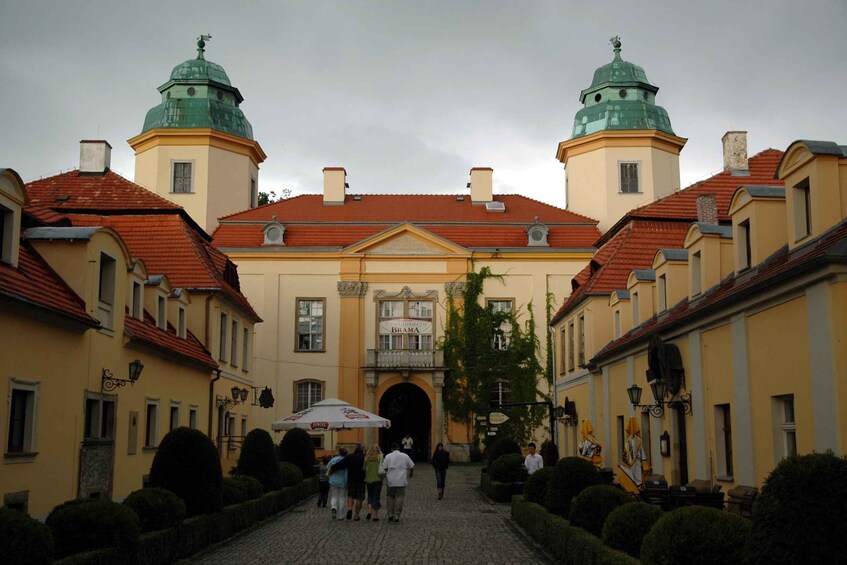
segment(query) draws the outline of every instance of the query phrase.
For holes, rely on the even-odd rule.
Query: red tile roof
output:
[[[18,268],[0,262],[0,295],[9,298],[36,306],[90,327],[98,327],[100,323],[86,312],[84,303],[64,281],[38,254],[27,242],[21,242],[20,247]]]
[[[135,342],[171,355],[179,357],[188,362],[209,369],[216,369],[218,366],[209,352],[194,335],[188,331],[185,339],[177,337],[175,330],[169,323],[167,331],[160,329],[155,325],[155,321],[149,313],[145,311],[143,321],[132,318],[127,311],[125,318],[125,333],[130,337],[130,343]]]
[[[182,207],[167,200],[111,171],[106,171],[105,175],[82,175],[77,169],[69,172],[28,183],[26,187],[31,206],[49,208],[59,211],[66,210],[84,210],[88,211],[99,210],[123,211],[142,210],[182,210]]]
[[[466,194],[460,202],[457,195],[347,195],[343,205],[323,206],[323,195],[302,195],[222,218],[221,223],[213,235],[215,245],[220,248],[241,248],[262,247],[264,225],[275,217],[285,226],[285,248],[313,247],[344,248],[402,223],[411,223],[464,247],[475,248],[528,248],[526,228],[537,220],[549,227],[548,241],[553,248],[590,248],[599,236],[595,220],[519,195],[498,195],[494,198],[505,205],[505,212],[489,212],[484,205],[474,205]]]
[[[847,264],[847,219],[817,240],[789,252],[787,246],[753,269],[728,278],[694,302],[684,300],[662,316],[655,316],[616,340],[609,343],[592,358],[591,363],[596,363],[631,345],[649,340],[651,336],[659,332],[692,322],[717,310],[725,308],[734,303],[759,294],[765,289],[771,290],[782,281],[795,277],[806,276],[814,270],[823,268],[832,263]]]

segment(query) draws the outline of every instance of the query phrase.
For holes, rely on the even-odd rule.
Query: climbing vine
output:
[[[480,303],[484,284],[487,279],[503,281],[502,275],[493,274],[488,267],[482,267],[479,272],[468,273],[461,304],[457,305],[453,297],[448,295],[445,332],[440,344],[449,370],[444,386],[444,405],[451,418],[468,426],[477,445],[486,429],[481,426],[474,426],[475,416],[488,414],[492,410],[504,412],[510,419],[499,427],[498,437],[508,436],[520,443],[528,442],[534,430],[541,425],[545,412],[544,406],[497,407],[491,404],[493,386],[498,382],[507,382],[510,390],[509,402],[533,402],[544,396],[538,389],[539,380],[545,372],[538,359],[539,345],[531,301],[526,308],[527,319],[521,324],[522,309],[514,308],[512,312],[496,311]],[[508,329],[508,346],[502,349],[496,349],[492,346],[497,336],[505,337],[504,327]]]

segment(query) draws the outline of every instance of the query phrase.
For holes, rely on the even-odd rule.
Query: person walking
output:
[[[543,460],[542,456],[536,453],[536,444],[531,442],[528,446],[529,452],[525,459],[524,466],[528,474],[531,475],[543,467]]]
[[[379,473],[384,457],[378,444],[374,444],[367,452],[365,456],[365,480],[367,492],[368,507],[367,508],[366,520],[379,521],[379,510],[381,506],[380,500],[383,483],[382,477]]]
[[[392,443],[392,452],[384,458],[381,469],[386,478],[387,486],[387,510],[389,522],[399,522],[403,507],[405,492],[408,481],[414,474],[414,463],[408,455],[400,451],[400,446],[396,443]]]
[[[347,469],[347,509],[346,518],[356,521],[360,521],[360,513],[365,495],[365,470],[364,449],[361,443],[357,443],[354,452],[347,457],[345,461]]]
[[[438,500],[443,499],[447,470],[449,466],[449,453],[444,448],[442,443],[438,443],[432,457],[431,462],[435,470],[437,485],[437,496]]]
[[[343,520],[345,516],[347,497],[347,470],[343,462],[348,452],[345,447],[338,447],[338,454],[329,461],[329,490],[331,510],[331,515],[333,519]]]
[[[407,432],[403,438],[402,437],[401,443],[404,454],[405,453],[411,458],[413,458],[414,445],[414,441],[412,437]]]
[[[319,495],[317,503],[318,507],[326,507],[328,499],[329,487],[329,469],[328,464],[331,458],[324,456],[321,460],[321,464],[318,471],[319,491]]]

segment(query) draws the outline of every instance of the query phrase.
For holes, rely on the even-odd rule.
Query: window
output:
[[[236,416],[232,413],[227,413],[227,419],[226,424],[228,440],[228,449],[232,450],[236,449],[235,433],[236,431]]]
[[[658,311],[661,312],[665,311],[667,308],[667,290],[666,275],[662,274],[664,275],[659,275],[657,282],[658,303]]]
[[[623,455],[625,448],[625,437],[624,416],[620,415],[616,417],[617,431],[617,439],[618,443],[617,456],[617,463],[620,464],[623,462]]]
[[[509,344],[511,331],[511,323],[509,319],[504,319],[495,330],[495,333],[492,339],[492,349],[502,350],[507,349]],[[513,308],[513,300],[491,299],[487,303],[489,309],[495,317],[504,317],[511,313]]]
[[[251,177],[250,180],[250,200],[249,207],[256,207],[258,204],[258,197],[257,184],[256,179]]]
[[[653,462],[652,451],[651,424],[651,418],[649,413],[642,413],[641,418],[641,429],[642,445],[647,461],[651,463]]]
[[[185,307],[179,306],[178,311],[178,326],[177,330],[178,334],[178,337],[185,339],[187,334],[186,319],[186,312]]]
[[[179,405],[172,403],[170,407],[169,426],[169,430],[173,430],[179,427],[180,414]]]
[[[491,390],[491,403],[498,404],[507,403],[511,401],[511,391],[509,382],[505,381],[496,381],[492,383]]]
[[[314,449],[320,450],[324,449],[324,435],[310,435]]]
[[[701,252],[697,251],[692,255],[691,268],[691,274],[692,296],[697,296],[702,292],[701,281],[701,271],[702,267],[701,260]]]
[[[434,346],[432,324],[434,313],[434,303],[430,300],[381,300],[378,306],[378,349],[383,350],[398,350],[402,349],[419,350],[432,350]]]
[[[621,313],[619,308],[614,311],[614,339],[618,339],[621,335]]]
[[[578,355],[577,364],[581,366],[584,362],[585,358],[585,319],[584,314],[580,314],[578,321],[578,340],[577,351]]]
[[[167,314],[166,301],[165,297],[161,296],[157,296],[157,327],[163,330],[167,330]]]
[[[632,309],[633,327],[637,326],[640,322],[639,301],[639,297],[637,292],[633,292],[631,295],[632,305]]]
[[[793,188],[793,195],[795,230],[796,240],[801,240],[811,233],[811,197],[809,180],[807,178]]]
[[[797,454],[796,428],[794,408],[794,395],[774,396],[774,418],[778,428],[776,436],[776,462],[784,458],[793,456]]]
[[[751,262],[750,223],[748,219],[738,223],[738,246],[737,250],[738,256],[738,263],[739,271],[749,268],[751,266]]]
[[[568,324],[568,370],[573,372],[574,368],[574,355],[575,343],[574,322],[572,319]]]
[[[148,400],[146,407],[145,436],[145,447],[150,448],[155,448],[158,443],[157,429],[158,409],[158,401]]]
[[[189,412],[189,428],[193,429],[197,429],[198,419],[198,408],[195,406],[191,406]]]
[[[233,320],[231,326],[232,331],[231,331],[230,362],[232,366],[237,366],[238,362],[238,351],[237,347],[238,343],[238,322],[235,320]]]
[[[173,162],[172,192],[177,193],[192,193],[193,191],[192,177],[193,169],[193,162]]]
[[[32,454],[35,450],[36,406],[38,384],[24,383],[13,379],[12,384],[9,407],[8,436],[6,450],[6,454]]]
[[[640,192],[639,181],[639,163],[635,162],[622,162],[620,165],[620,193],[636,193]]]
[[[112,328],[113,324],[113,312],[115,295],[116,263],[115,259],[101,252],[100,257],[99,288],[98,291],[98,319],[105,328]]]
[[[566,364],[567,338],[567,333],[565,328],[562,328],[560,335],[560,370],[562,373],[566,372],[567,367]]]
[[[249,361],[250,363],[249,346],[249,341],[250,333],[249,328],[245,327],[242,333],[242,370],[246,371],[250,371]]]
[[[115,414],[116,412],[114,399],[94,394],[90,394],[86,399],[84,439],[89,440],[110,440],[114,438],[115,426]]]
[[[729,404],[721,404],[715,406],[715,416],[714,420],[715,424],[716,452],[716,471],[718,478],[725,480],[732,480],[733,474],[733,453],[732,442],[731,413]]]
[[[296,347],[297,351],[324,351],[324,309],[325,303],[323,299],[298,299],[297,304],[297,342]]]
[[[0,260],[6,263],[12,263],[13,234],[14,224],[14,215],[12,210],[0,205]]]
[[[242,442],[243,441],[247,434],[248,422],[247,416],[242,416],[241,421],[241,431],[240,433],[241,437]]]
[[[311,407],[316,402],[323,400],[323,383],[316,381],[303,381],[295,384],[296,390],[296,401],[294,409],[295,412]]]
[[[144,319],[142,318],[143,300],[142,287],[141,283],[137,281],[132,281],[132,317],[139,320]]]
[[[219,360],[222,361],[227,361],[227,350],[228,346],[227,333],[229,320],[226,313],[221,313],[220,319]]]

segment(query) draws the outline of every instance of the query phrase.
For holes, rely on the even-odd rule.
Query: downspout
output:
[[[221,377],[222,370],[219,368],[215,369],[217,375],[210,381],[209,398],[209,405],[208,428],[208,435],[210,439],[212,438],[213,420],[214,409],[215,403],[215,395],[214,390],[215,386],[215,382],[219,380]]]
[[[556,355],[555,327],[548,326],[548,330],[550,334],[550,357],[552,365],[551,372],[553,383],[552,382],[553,396],[552,400],[554,412],[558,402],[558,386],[556,372],[557,374]],[[561,446],[558,427],[558,425],[555,425],[554,431],[552,434],[554,441],[561,454]]]

